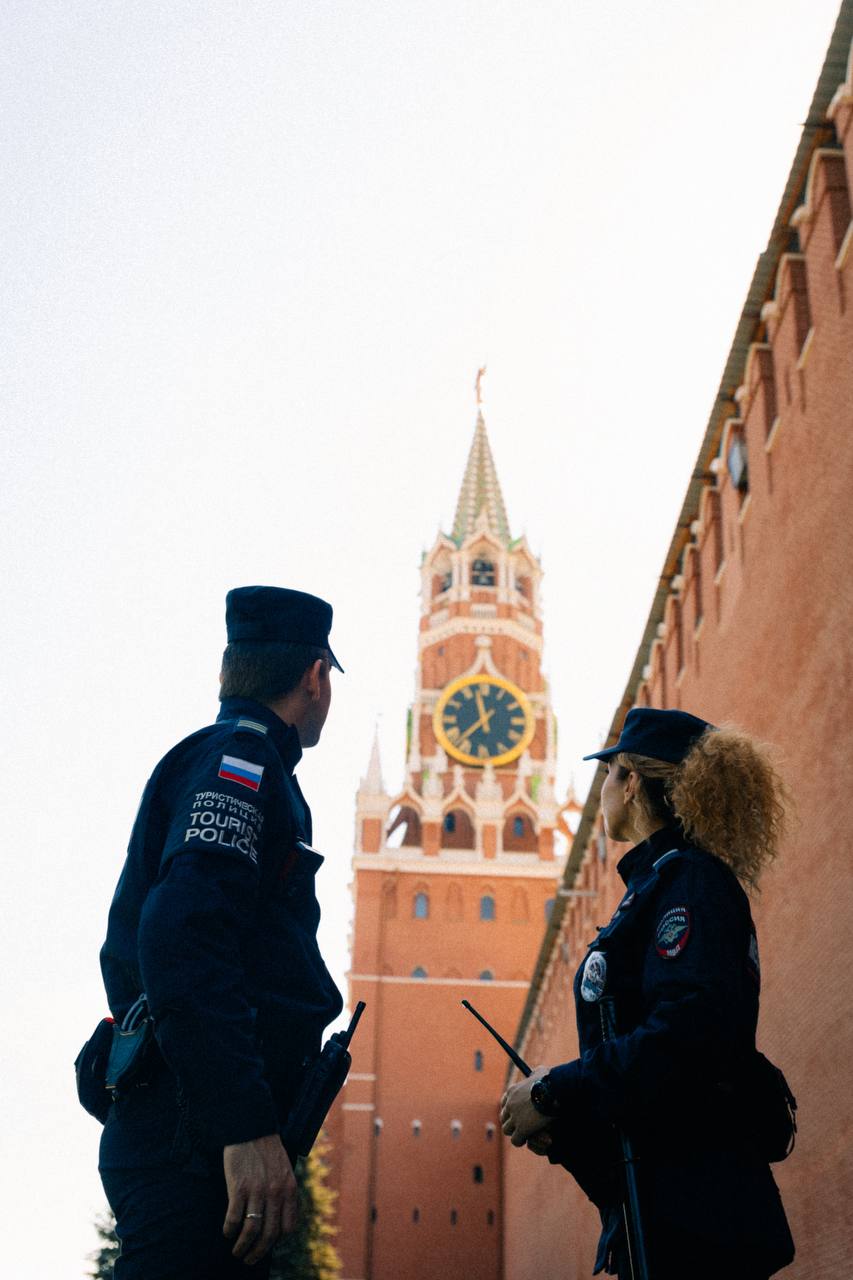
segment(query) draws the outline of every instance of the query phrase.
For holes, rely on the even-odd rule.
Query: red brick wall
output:
[[[802,212],[796,216],[801,252],[783,255],[765,317],[766,333],[758,329],[723,439],[742,432],[748,449],[749,493],[737,493],[724,466],[702,496],[681,566],[680,590],[666,604],[663,626],[648,655],[650,672],[635,693],[637,703],[684,707],[716,723],[732,721],[780,748],[797,809],[794,827],[754,906],[761,945],[763,984],[759,1045],[783,1067],[801,1104],[801,1131],[794,1156],[775,1170],[799,1250],[790,1280],[828,1280],[850,1274],[853,1262],[853,1097],[850,1086],[853,1034],[850,940],[853,929],[853,861],[850,856],[850,768],[853,761],[853,548],[853,253],[850,229],[853,107],[841,100],[834,113],[843,150],[819,150],[812,159]],[[524,1152],[509,1155],[505,1172],[506,1280],[588,1276],[597,1236],[597,1217],[565,1175]],[[570,980],[596,924],[606,921],[619,894],[613,849],[601,864],[594,837],[574,888],[600,887],[598,898],[574,898],[554,949],[524,1046],[528,1060],[552,1062],[573,1057],[578,1049],[568,1005]]]

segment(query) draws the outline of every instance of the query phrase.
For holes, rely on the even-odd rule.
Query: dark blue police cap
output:
[[[327,649],[333,666],[344,672],[331,649],[328,638],[333,618],[332,606],[318,597],[292,589],[263,586],[249,586],[229,590],[226,599],[226,628],[228,641],[280,641],[303,644]]]
[[[596,759],[607,760],[621,752],[644,756],[672,763],[679,763],[685,758],[693,744],[707,730],[715,728],[707,722],[684,711],[639,707],[628,711],[619,739],[613,746],[584,757],[585,760]]]

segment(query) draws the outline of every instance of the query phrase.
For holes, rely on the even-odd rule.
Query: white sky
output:
[[[313,590],[335,603],[334,646],[344,665],[325,738],[299,770],[327,862],[321,880],[323,949],[344,984],[354,795],[378,716],[386,781],[398,785],[416,652],[418,558],[440,527],[449,528],[475,420],[473,375],[487,361],[486,419],[514,533],[526,531],[545,566],[546,660],[560,725],[561,787],[600,740],[624,686],[758,252],[764,248],[836,16],[837,0],[658,0],[651,6],[616,0],[305,1],[6,0],[0,15],[2,158],[4,505],[6,737],[2,1079],[6,1095],[0,1168],[5,1273],[20,1280],[80,1278],[103,1196],[96,1172],[97,1126],[75,1104],[70,1063],[105,1006],[96,956],[139,795],[153,764],[175,740],[214,718],[225,592],[233,584],[273,583]]]

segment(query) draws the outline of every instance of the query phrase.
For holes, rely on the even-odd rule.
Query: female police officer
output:
[[[750,1118],[767,1098],[751,1096],[759,990],[758,947],[744,885],[754,887],[765,864],[775,856],[784,820],[784,788],[762,747],[737,730],[718,730],[685,712],[638,708],[629,711],[618,743],[589,757],[603,760],[608,768],[600,797],[604,825],[609,838],[635,844],[617,866],[627,890],[611,921],[591,944],[574,982],[581,1057],[550,1069],[542,1066],[503,1095],[501,1127],[512,1141],[567,1167],[600,1210],[603,1228],[595,1269],[627,1280],[635,1269],[638,1255],[630,1216],[623,1213],[625,1152],[616,1135],[623,1134],[636,1161],[643,1236],[650,1280],[764,1280],[793,1259],[793,1243],[759,1135]]]

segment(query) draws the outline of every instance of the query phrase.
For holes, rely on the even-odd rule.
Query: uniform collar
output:
[[[644,841],[627,852],[617,865],[617,870],[623,880],[627,885],[639,875],[643,875],[650,870],[655,861],[671,850],[688,848],[689,844],[679,824],[675,823],[659,829]]]
[[[302,755],[302,750],[296,727],[287,724],[267,706],[251,699],[232,697],[222,700],[217,722],[240,719],[243,715],[267,726],[269,737],[274,744],[283,762],[288,774],[292,774]]]

